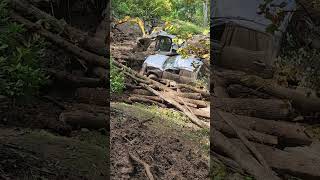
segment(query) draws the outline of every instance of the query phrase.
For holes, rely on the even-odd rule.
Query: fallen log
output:
[[[281,179],[273,174],[269,173],[268,173],[264,167],[260,164],[258,162],[248,151],[245,151],[240,149],[232,143],[223,134],[218,131],[214,129],[210,131],[210,141],[213,145],[213,149],[215,152],[220,151],[226,154],[239,164],[245,171],[254,176],[255,179],[260,180],[279,180]]]
[[[238,163],[231,159],[227,157],[221,155],[213,151],[210,151],[210,156],[213,156],[218,159],[222,163],[234,172],[240,173],[241,174],[245,174],[245,173],[241,167],[240,167]],[[212,158],[209,160],[212,161]]]
[[[128,89],[139,89],[143,87],[139,86],[129,83],[125,83],[125,87]]]
[[[315,160],[320,161],[320,153],[319,148],[314,148],[313,145],[315,144],[313,144],[309,146],[295,147],[288,147],[284,148],[284,151],[297,154],[298,156],[298,154],[302,156],[308,156],[310,158],[317,159]],[[314,143],[318,143],[320,142],[316,142]]]
[[[218,122],[223,122],[221,117],[230,119],[233,123],[239,127],[246,129],[260,132],[279,137],[279,143],[287,145],[309,145],[312,141],[304,132],[306,128],[296,123],[281,121],[269,120],[252,117],[237,115],[216,110],[212,115],[212,124],[214,125]],[[217,117],[216,112],[219,112],[220,116],[218,116]]]
[[[305,155],[301,153],[289,152],[284,151],[268,146],[256,143],[253,143],[258,150],[263,156],[273,169],[280,173],[285,173],[293,175],[301,178],[310,180],[314,179],[315,180],[320,178],[320,161],[318,156],[313,157],[309,157],[309,155]],[[245,147],[242,144],[238,139],[230,140],[240,149],[244,150]]]
[[[106,58],[97,55],[87,51],[65,40],[59,36],[52,33],[44,29],[38,25],[30,21],[15,13],[11,13],[11,18],[15,21],[20,23],[24,25],[24,27],[30,30],[34,31],[38,33],[42,36],[46,38],[69,52],[86,61],[86,62],[90,64],[104,67],[108,67],[109,60]]]
[[[184,98],[193,99],[198,100],[202,99],[202,97],[200,93],[184,93],[180,92],[182,93],[176,93],[176,95],[177,95]]]
[[[75,97],[79,102],[89,104],[93,104],[103,106],[105,106],[109,104],[108,100],[109,92],[107,89],[99,88],[78,88],[75,93]]]
[[[182,97],[178,96],[180,97],[178,99],[176,96],[173,98],[181,104],[183,104],[182,101],[182,99],[185,103],[191,105],[189,104],[193,104],[189,107],[201,108],[205,108],[210,106],[210,102],[201,100],[193,99]],[[176,94],[180,94],[179,92],[175,92]],[[169,95],[171,94],[169,93],[164,93]]]
[[[179,97],[182,99],[187,103],[189,103],[193,104],[197,106],[197,108],[205,108],[210,106],[210,102],[208,101],[198,100],[186,98]]]
[[[152,94],[150,91],[143,89],[135,89],[131,92],[134,94],[142,95],[149,96],[153,96],[153,92]]]
[[[92,129],[96,129],[107,128],[109,124],[109,123],[106,118],[107,115],[102,113],[95,113],[95,114],[83,111],[72,111],[68,112],[62,112],[59,117],[59,118],[61,121],[76,127],[87,128]]]
[[[66,72],[62,71],[47,70],[48,73],[53,77],[56,82],[65,86],[74,87],[74,88],[83,87],[93,87],[91,88],[98,87],[104,87],[107,85],[102,80],[95,78],[80,77],[72,75]]]
[[[261,118],[268,119],[287,119],[290,117],[292,110],[289,102],[283,101],[284,100],[272,99],[258,99],[236,98],[218,98],[212,97],[211,100],[213,108],[222,110],[228,112],[232,112],[239,115],[243,115]]]
[[[129,96],[134,97],[143,98],[148,99],[162,103],[164,103],[164,100],[157,96],[152,96],[142,95],[136,94],[132,94]]]
[[[197,116],[210,119],[210,107],[202,108],[193,108],[191,107],[192,112]]]
[[[133,102],[140,102],[152,104],[156,105],[163,108],[166,108],[167,106],[154,100],[152,100],[147,98],[141,97],[129,97],[129,100]]]
[[[61,33],[66,36],[67,36],[69,40],[80,45],[83,48],[89,51],[102,56],[107,56],[107,48],[105,42],[104,44],[104,39],[100,39],[91,37],[87,33],[83,32],[82,31],[71,26],[64,22],[63,24],[61,20],[58,20],[52,16],[41,10],[24,0],[11,0],[10,2],[12,8],[26,16],[30,16],[31,15],[39,20],[43,20],[47,23],[49,23],[51,28],[50,30],[54,30],[55,32],[60,34]]]
[[[278,138],[275,136],[270,135],[266,134],[251,130],[247,130],[242,128],[238,128],[243,132],[243,134],[248,140],[258,142],[265,144],[276,145],[278,144]],[[217,130],[223,133],[227,136],[230,137],[234,137],[234,138],[238,137],[235,131],[227,124],[223,122],[219,121],[214,121],[216,122],[212,122],[212,126]],[[215,112],[214,114],[216,114]]]
[[[132,75],[129,77],[134,77],[133,79],[137,80],[139,82],[146,84],[152,85],[158,88],[159,89],[163,90],[176,95],[177,92],[156,81],[149,78],[140,74],[139,73],[116,61],[113,61],[114,64],[120,68],[122,68],[123,71],[127,72],[126,76],[128,74]]]
[[[243,132],[241,128],[239,128],[230,120],[222,117],[222,118],[234,131],[237,135],[238,137],[245,146],[252,154],[264,168],[267,173],[269,174],[273,174],[273,172],[268,164],[261,154],[258,151],[248,140],[245,136],[245,132]],[[220,116],[219,112],[217,112],[217,115]]]
[[[209,124],[204,122],[199,119],[191,112],[185,107],[179,104],[179,103],[169,96],[164,95],[160,92],[157,91],[153,89],[147,85],[142,83],[140,83],[140,85],[149,91],[163,99],[174,106],[178,109],[182,111],[186,116],[188,116],[191,121],[192,122],[202,128],[206,128],[208,129],[210,127]]]
[[[320,112],[320,98],[312,96],[309,96],[308,93],[297,90],[284,87],[283,87],[272,82],[272,80],[260,78],[260,77],[252,75],[248,75],[238,72],[230,71],[226,71],[224,72],[215,72],[215,74],[217,74],[221,77],[225,78],[228,82],[229,83],[239,83],[244,85],[245,86],[253,88],[257,88],[261,91],[276,97],[290,100],[293,106],[294,107],[304,112]]]
[[[209,97],[210,96],[210,92],[209,92],[205,90],[199,89],[193,86],[185,84],[177,84],[176,87],[179,88],[184,88],[189,89],[195,92],[199,93],[203,96],[205,97]]]
[[[252,87],[259,87],[265,92],[272,95],[280,98],[284,98],[290,100],[293,106],[294,107],[305,112],[320,112],[320,98],[315,97],[311,96],[308,96],[308,93],[299,91],[294,89],[287,88],[274,84],[273,84],[269,81],[256,76],[251,76],[241,80],[241,82],[242,82],[249,85],[250,84],[254,86]]]
[[[213,76],[213,82],[214,88],[213,86],[213,91],[216,97],[223,98],[228,98],[230,97],[227,91],[226,87],[226,83],[220,78],[216,76]]]
[[[232,84],[227,87],[227,91],[230,96],[230,97],[235,98],[256,98],[269,99],[273,98],[271,96],[267,94],[254,89],[248,88],[248,87],[237,84]]]
[[[107,80],[109,76],[108,72],[109,74],[108,70],[102,67],[95,67],[92,72],[93,72],[93,74],[101,79],[106,80]]]

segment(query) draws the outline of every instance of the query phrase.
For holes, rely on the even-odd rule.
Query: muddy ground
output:
[[[111,179],[148,179],[146,172],[142,164],[134,160],[129,154],[132,154],[148,164],[155,179],[173,180],[176,179],[209,179],[209,132],[200,129],[189,122],[188,118],[176,110],[149,105],[144,105],[135,103],[131,104],[127,101],[128,97],[132,93],[129,89],[125,89],[124,93],[111,95],[111,131],[110,144],[111,142]],[[148,51],[136,51],[136,41],[138,37],[133,35],[138,33],[124,34],[115,29],[112,33],[111,53],[113,58],[125,64],[138,72],[146,56],[154,53],[152,43]],[[126,83],[132,83],[130,79],[126,79]]]
[[[143,105],[130,105],[123,103],[113,103],[111,106],[111,135],[110,139],[111,145],[111,175],[112,179],[147,179],[144,167],[139,163],[135,161],[130,157],[129,153],[133,154],[151,166],[151,171],[155,179],[163,179],[168,180],[179,179],[209,179],[209,164],[208,151],[209,145],[207,133],[200,129],[197,129],[191,125],[188,128],[188,123],[174,116],[168,117],[164,116],[165,110],[161,113],[155,113],[150,107]]]

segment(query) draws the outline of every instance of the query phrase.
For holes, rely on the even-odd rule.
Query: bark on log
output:
[[[142,75],[128,67],[116,61],[114,61],[114,64],[120,68],[122,68],[122,70],[130,74],[135,77],[137,78],[135,79],[139,82],[147,84],[152,85],[164,91],[166,91],[170,93],[176,94],[176,91],[173,90],[158,82],[147,77]]]
[[[157,96],[150,96],[135,94],[131,94],[131,97],[135,97],[148,99],[162,103],[164,103],[164,100]]]
[[[241,81],[245,84],[251,84],[251,86],[255,87],[259,87],[264,91],[269,94],[273,95],[280,98],[284,98],[292,101],[292,105],[296,108],[303,111],[304,112],[320,112],[320,98],[310,96],[308,98],[308,94],[294,89],[287,88],[277,85],[273,84],[269,81],[256,76],[251,76],[246,79],[242,79]]]
[[[210,107],[206,107],[208,108],[191,108],[192,112],[197,116],[210,119]]]
[[[235,98],[256,98],[269,99],[273,98],[271,96],[265,93],[260,92],[257,90],[253,89],[237,84],[232,84],[227,87],[227,91],[230,96],[230,97]]]
[[[125,87],[128,89],[139,89],[143,87],[139,86],[129,83],[125,83]]]
[[[209,92],[205,90],[199,89],[193,86],[185,84],[177,84],[176,87],[179,88],[184,88],[189,89],[195,92],[199,93],[203,96],[205,97],[209,97],[210,96],[210,92]]]
[[[295,176],[297,176],[303,179],[310,179],[310,180],[314,179],[319,179],[320,177],[320,161],[317,155],[315,158],[308,157],[308,155],[304,155],[300,153],[290,152],[283,151],[272,147],[256,143],[254,144],[259,151],[267,161],[273,169],[274,169],[280,173],[286,173],[291,174]],[[233,142],[240,149],[244,150],[245,147],[242,144],[238,139],[234,139],[230,141]]]
[[[267,119],[287,119],[290,117],[291,113],[292,110],[289,102],[286,102],[282,100],[272,99],[252,99],[222,98],[218,98],[212,97],[211,100],[213,108],[222,110],[228,112],[232,112],[239,115],[245,115],[250,116]]]
[[[213,91],[216,97],[223,98],[228,98],[230,97],[227,91],[226,87],[226,83],[220,78],[216,76],[213,76],[213,82],[214,86]]]
[[[109,74],[108,70],[102,67],[95,67],[93,70],[93,74],[101,79],[106,80],[108,79],[109,75]]]
[[[198,100],[202,99],[202,97],[200,93],[175,93],[179,96],[185,98]]]
[[[103,106],[105,106],[109,104],[108,99],[109,95],[109,91],[107,89],[97,88],[78,88],[75,93],[76,98],[79,102],[83,103],[92,104]]]
[[[174,106],[178,109],[182,111],[183,113],[189,117],[192,122],[202,128],[206,128],[208,129],[210,127],[209,124],[204,122],[199,119],[191,112],[184,106],[180,105],[179,103],[169,96],[166,96],[162,94],[162,93],[155,90],[149,87],[148,85],[144,84],[141,83],[140,85],[149,91],[163,99]]]
[[[198,108],[203,108],[210,107],[210,102],[208,101],[198,100],[186,98],[179,97],[182,99],[187,103],[189,103],[197,105]]]
[[[129,97],[129,100],[133,102],[140,102],[152,104],[156,105],[163,108],[166,108],[166,105],[163,104],[153,100],[141,97]]]
[[[242,129],[237,127],[231,120],[221,117],[234,131],[236,133],[238,137],[241,141],[258,161],[264,168],[267,173],[273,174],[273,172],[268,164],[263,157],[258,151],[248,140],[245,136],[245,134],[246,133],[242,132]],[[219,112],[218,111],[217,115],[220,116]]]
[[[157,96],[140,95],[138,94],[132,94],[131,96],[135,98],[139,98],[148,99],[154,101],[158,101],[156,102],[162,103],[165,101]],[[198,106],[194,104],[186,102],[185,101],[186,105],[187,105],[191,107],[197,108]],[[185,104],[179,99],[181,98],[174,98],[175,100],[181,104]],[[185,100],[184,98],[183,100]],[[162,107],[161,105],[160,107]]]
[[[58,72],[53,70],[48,70],[47,72],[52,75],[57,83],[62,84],[62,85],[76,88],[79,87],[93,87],[91,88],[98,87],[104,87],[107,85],[101,80],[96,78],[78,77],[62,71]]]
[[[245,174],[245,173],[241,167],[240,167],[238,163],[231,159],[227,157],[221,155],[213,151],[210,151],[210,156],[214,156],[216,158],[220,161],[226,166],[234,172],[240,173],[241,174]],[[209,160],[212,161],[212,159]]]
[[[293,107],[294,107],[304,112],[320,112],[320,98],[312,96],[308,96],[308,93],[280,86],[274,83],[270,80],[264,79],[257,76],[251,75],[246,75],[242,73],[234,71],[226,71],[224,72],[215,72],[215,74],[217,74],[221,77],[225,78],[229,83],[239,83],[252,88],[258,88],[262,91],[273,96],[274,96],[285,99],[291,100],[292,102]]]
[[[265,144],[276,145],[278,144],[278,140],[276,136],[265,134],[256,131],[250,130],[246,130],[242,128],[238,128],[241,129],[244,135],[248,140],[258,142]],[[227,124],[221,121],[216,121],[212,123],[212,126],[217,130],[221,132],[230,137],[232,137],[236,138],[237,136],[236,132]]]
[[[144,89],[135,89],[131,92],[134,94],[142,95],[151,96],[154,94],[149,91]]]
[[[73,43],[77,43],[78,44],[83,48],[94,53],[98,54],[102,56],[107,56],[107,48],[105,42],[104,44],[104,39],[100,39],[91,37],[86,33],[67,24],[64,24],[60,21],[45,12],[41,10],[24,0],[11,0],[11,6],[17,11],[24,14],[29,16],[31,15],[35,17],[39,20],[45,20],[45,22],[49,23],[52,29],[53,28],[56,32],[57,33],[61,33],[66,36],[68,37],[68,39],[73,41]]]
[[[251,117],[238,115],[234,115],[230,113],[219,111],[222,117],[230,119],[233,123],[239,127],[246,129],[260,132],[279,137],[279,144],[292,145],[308,145],[313,141],[304,133],[305,127],[295,123],[286,122],[282,121],[268,120]],[[212,115],[211,121],[214,126],[218,122],[223,122],[220,116],[216,115],[215,111]]]
[[[87,51],[65,40],[59,36],[52,33],[46,30],[26,19],[15,13],[11,13],[11,18],[15,21],[20,23],[24,25],[27,29],[32,30],[38,33],[42,36],[46,38],[54,43],[59,46],[63,48],[69,52],[86,61],[87,63],[99,66],[106,67],[108,66],[109,60],[106,58],[97,55]]]
[[[86,112],[84,111],[71,111],[69,112],[64,112],[60,114],[59,119],[63,122],[65,122],[73,126],[84,128],[95,129],[99,129],[104,128],[108,129],[109,121],[108,123],[106,116],[108,115],[101,113],[94,113],[96,114]]]
[[[229,139],[227,138],[217,130],[213,129],[210,136],[211,140],[209,141],[213,142],[213,145],[214,151],[221,151],[226,154],[238,163],[245,171],[254,176],[255,179],[260,180],[279,180],[281,179],[272,174],[266,172],[264,168],[260,165],[256,159],[249,153],[240,149],[229,141]]]

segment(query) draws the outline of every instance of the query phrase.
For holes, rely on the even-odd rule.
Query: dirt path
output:
[[[106,156],[106,148],[104,147],[87,142],[81,141],[76,138],[68,138],[54,135],[43,130],[35,130],[20,128],[2,128],[0,130],[0,160],[1,158],[0,167],[1,171],[0,176],[3,179],[82,179],[102,179],[106,179],[108,174],[108,164]]]
[[[143,166],[132,159],[128,153],[132,153],[151,166],[151,171],[155,179],[163,179],[167,180],[174,179],[209,179],[208,140],[208,132],[203,132],[200,130],[195,130],[194,127],[190,127],[178,121],[173,121],[177,118],[168,119],[161,117],[146,106],[129,105],[122,103],[113,103],[111,106],[111,165],[111,177],[114,179],[147,179]]]

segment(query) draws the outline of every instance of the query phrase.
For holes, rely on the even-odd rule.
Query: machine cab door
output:
[[[157,37],[156,46],[156,51],[165,52],[171,53],[169,52],[171,52],[172,44],[172,39],[170,37],[164,36],[159,36]]]

